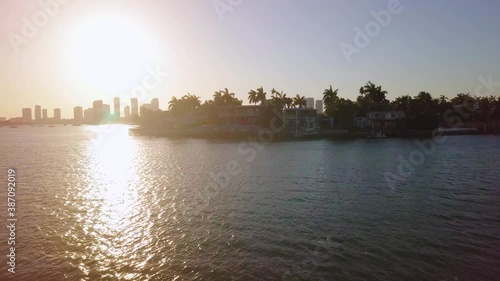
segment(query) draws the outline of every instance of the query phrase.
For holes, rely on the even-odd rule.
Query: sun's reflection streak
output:
[[[94,276],[108,276],[120,279],[131,280],[145,267],[147,259],[137,256],[147,254],[152,242],[151,230],[153,222],[149,219],[151,215],[150,211],[141,209],[144,199],[141,195],[141,179],[137,167],[137,162],[140,155],[136,142],[128,136],[126,127],[119,126],[103,138],[97,146],[89,142],[86,152],[90,160],[82,164],[86,166],[86,172],[89,176],[87,184],[79,189],[74,197],[77,207],[74,217],[79,224],[80,232],[68,230],[66,242],[71,244],[80,243],[84,245],[86,256],[75,253],[68,253],[75,261],[75,266],[86,276],[83,280],[92,280]]]

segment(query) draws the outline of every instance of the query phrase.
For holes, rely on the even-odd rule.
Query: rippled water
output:
[[[398,280],[500,280],[500,138],[493,136],[451,136],[416,167],[412,175],[390,188],[384,173],[398,174],[399,157],[406,159],[418,148],[413,140],[391,139],[378,140],[285,142],[263,145],[261,152],[239,142],[184,139],[180,140],[128,136],[125,127],[118,127],[101,134],[95,132],[95,127],[22,127],[15,129],[3,127],[0,131],[0,182],[5,186],[8,168],[16,168],[18,176],[18,212],[16,280]],[[11,277],[6,265],[6,239],[0,239],[3,259],[0,280]],[[4,186],[0,199],[6,203],[6,190]],[[6,215],[6,205],[2,202],[0,213]],[[4,227],[3,236],[8,237]]]

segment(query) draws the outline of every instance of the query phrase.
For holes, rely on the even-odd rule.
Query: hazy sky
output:
[[[320,98],[323,90],[332,84],[343,97],[354,99],[360,87],[368,80],[382,85],[390,99],[403,94],[415,94],[424,89],[436,97],[442,94],[452,96],[459,92],[474,92],[480,76],[492,75],[494,81],[500,81],[500,0],[401,1],[390,20],[373,33],[367,46],[355,45],[356,26],[362,30],[375,18],[371,13],[388,9],[389,0],[336,1],[332,0],[293,0],[285,1],[263,0],[181,0],[175,1],[143,0],[65,0],[66,4],[56,4],[55,0],[41,0],[48,4],[49,16],[36,0],[2,0],[0,6],[0,116],[11,117],[21,116],[21,108],[40,104],[52,114],[52,108],[61,107],[63,118],[71,118],[73,106],[91,107],[93,99],[102,99],[110,105],[114,96],[127,96],[148,77],[148,66],[169,74],[158,83],[150,83],[142,101],[147,102],[154,97],[160,97],[160,107],[164,109],[172,95],[196,94],[204,100],[210,98],[214,91],[227,87],[247,103],[247,91],[262,86],[269,93],[273,87],[292,96],[297,94]],[[342,41],[360,49],[347,60],[340,47]],[[34,22],[35,30],[28,28]]]

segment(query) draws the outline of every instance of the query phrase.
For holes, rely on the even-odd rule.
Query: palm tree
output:
[[[179,105],[179,100],[174,96],[172,96],[171,100],[167,103],[169,104],[168,109],[170,111],[175,111]]]
[[[330,87],[324,90],[323,95],[323,100],[325,107],[325,114],[331,116],[333,116],[333,114],[335,110],[335,105],[338,100],[338,89],[334,90],[333,89],[331,85],[330,86]]]
[[[229,91],[228,88],[223,89],[225,90],[216,91],[213,96],[214,98],[214,103],[219,106],[223,106],[240,105],[242,104],[242,100],[236,99],[235,94]]]
[[[248,99],[249,103],[257,104],[259,102],[258,97],[257,91],[253,90],[252,90],[248,92]]]
[[[398,97],[393,101],[391,103],[392,109],[398,111],[403,111],[407,113],[411,112],[412,98],[410,95],[404,95],[399,97]]]
[[[263,105],[266,100],[266,95],[267,95],[265,91],[264,93],[263,87],[261,87],[257,89],[257,98]]]
[[[200,98],[198,96],[188,93],[181,98],[179,99],[174,96],[169,102],[169,105],[168,110],[176,114],[183,113],[190,111],[196,110],[196,109],[200,108],[201,104]]]
[[[457,96],[451,99],[451,103],[454,105],[463,105],[472,100],[472,98],[470,95],[470,93],[465,94],[463,93],[458,93]]]
[[[423,115],[427,115],[429,112],[430,108],[433,104],[433,100],[431,94],[428,94],[430,93],[424,91],[420,91],[414,98],[414,100],[417,106],[417,112]]]
[[[285,106],[288,108],[292,107],[293,105],[293,99],[289,97],[286,96],[286,93],[281,92],[283,104]]]
[[[222,91],[215,91],[213,97],[213,101],[215,105],[222,105],[223,103],[222,95]]]
[[[257,88],[257,90],[252,90],[248,92],[248,99],[250,103],[252,103],[256,104],[260,101],[262,105],[265,102],[266,98],[266,94],[263,89],[263,87],[259,87],[261,88]]]
[[[276,90],[274,89],[276,88],[272,88],[271,93],[271,97],[274,98],[280,95],[280,93]]]
[[[305,96],[301,96],[297,94],[293,99],[293,105],[298,107],[300,108],[305,107],[307,106],[307,102],[305,98]]]
[[[386,97],[387,91],[383,91],[381,87],[382,86],[377,86],[373,83],[370,81],[368,81],[365,86],[361,87],[360,90],[360,94],[366,98],[367,98],[370,106],[385,103],[387,102]]]
[[[293,104],[293,99],[289,97],[287,97],[287,94],[282,91],[280,92],[276,91],[273,87],[272,92],[272,97],[271,101],[272,105],[278,108],[278,109],[282,109],[285,107],[290,108]]]
[[[182,100],[184,101],[186,111],[187,110],[193,110],[198,108],[202,105],[201,104],[200,98],[195,95],[192,95],[189,93],[184,96],[183,96]]]
[[[279,92],[273,88],[271,91],[272,94],[271,99],[271,103],[272,105],[280,110],[285,106],[283,96],[283,92]],[[285,95],[286,97],[286,94]]]
[[[440,95],[440,97],[438,99],[439,104],[442,105],[443,105],[447,104],[448,100],[448,96],[447,98],[445,95]]]
[[[226,88],[222,91],[220,91],[222,95],[222,99],[224,102],[224,104],[229,104],[234,98],[235,94],[231,92],[229,92],[228,88]]]

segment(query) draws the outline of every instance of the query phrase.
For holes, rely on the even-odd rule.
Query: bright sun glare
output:
[[[141,25],[132,19],[122,16],[98,14],[91,17],[86,17],[79,22],[68,37],[67,56],[71,74],[81,85],[87,88],[96,89],[104,91],[123,91],[131,81],[137,81],[145,75],[146,67],[154,60],[157,53],[152,37]]]

